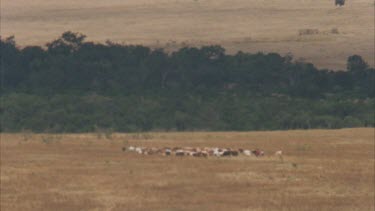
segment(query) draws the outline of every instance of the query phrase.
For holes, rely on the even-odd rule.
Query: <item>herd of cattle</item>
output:
[[[257,149],[253,150],[245,149],[233,149],[229,148],[207,147],[202,148],[196,147],[176,147],[172,148],[166,147],[161,148],[153,147],[150,148],[144,147],[128,146],[130,147],[123,147],[122,149],[123,151],[132,152],[144,155],[153,155],[176,156],[183,156],[202,157],[217,156],[215,157],[237,156],[241,155],[248,156],[254,156],[259,157],[265,155],[264,151]],[[281,156],[282,152],[277,150],[276,155]]]

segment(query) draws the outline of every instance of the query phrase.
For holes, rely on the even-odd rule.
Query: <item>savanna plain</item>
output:
[[[374,128],[357,128],[334,130],[304,130],[261,132],[173,132],[123,133],[57,134],[35,134],[28,132],[13,134],[1,133],[1,210],[168,210],[342,210],[374,210]],[[173,147],[177,146],[208,147],[224,147],[253,149],[258,148],[265,151],[265,157],[244,156],[232,157],[182,157],[155,155],[140,155],[121,150],[129,145],[151,147]],[[283,150],[283,160],[273,154],[278,150]]]
[[[131,44],[140,44],[173,51],[184,46],[196,46],[218,44],[226,48],[228,53],[234,53],[240,50],[247,52],[276,52],[283,55],[293,54],[296,59],[313,63],[320,68],[345,69],[347,57],[356,54],[361,55],[370,65],[374,67],[374,0],[347,0],[343,7],[336,7],[333,0],[129,0],[125,1],[121,0],[64,0],[1,0],[1,35],[5,37],[14,35],[19,46],[34,45],[42,45],[57,38],[64,32],[69,30],[86,34],[88,40],[103,43],[107,40],[120,43]]]

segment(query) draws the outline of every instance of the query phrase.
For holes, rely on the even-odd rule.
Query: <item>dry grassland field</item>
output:
[[[283,55],[291,53],[298,59],[314,63],[320,68],[345,69],[346,60],[349,55],[360,54],[370,65],[374,67],[374,0],[347,0],[345,6],[340,8],[334,6],[334,0],[125,0],[24,0],[1,0],[1,36],[15,35],[17,43],[22,46],[29,45],[41,45],[58,37],[65,31],[70,30],[86,34],[91,41],[104,42],[108,39],[116,42],[130,44],[141,44],[173,50],[185,45],[197,46],[211,44],[219,44],[223,46],[231,53],[241,50],[248,52],[277,52]],[[306,35],[300,32],[307,29],[313,30],[313,34]]]
[[[1,210],[49,210],[121,210],[235,210],[315,210],[347,210],[370,211],[374,209],[374,128],[360,128],[336,130],[308,130],[261,132],[196,132],[174,133],[108,134],[67,134],[61,135],[21,133],[17,134],[1,134]],[[162,146],[225,147],[260,148],[267,154],[263,157],[210,157],[206,158],[151,155],[141,155],[122,151],[122,147],[131,145],[160,147]],[[283,150],[284,162],[273,155],[276,150]]]

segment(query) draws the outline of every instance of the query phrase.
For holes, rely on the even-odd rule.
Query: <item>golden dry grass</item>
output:
[[[88,35],[89,40],[103,42],[108,39],[129,44],[143,44],[170,49],[174,49],[184,45],[221,44],[231,52],[241,50],[249,52],[278,52],[282,54],[291,53],[321,67],[336,68],[345,68],[346,59],[350,55],[357,54],[362,55],[373,67],[374,63],[374,0],[349,0],[343,8],[334,7],[334,0],[181,0],[89,0],[32,0],[1,0],[1,36],[15,35],[19,45],[42,44],[60,36],[62,32],[69,30],[77,31]],[[318,30],[319,34],[299,36],[299,30],[314,29]]]
[[[98,134],[73,134],[57,135],[21,133],[17,134],[1,134],[1,210],[171,210],[341,210],[374,210],[374,128],[360,129],[257,132],[215,132],[157,133],[129,134],[113,134],[112,139],[99,138]],[[121,147],[129,144],[143,146],[209,146],[255,148],[264,149],[267,155],[263,158],[244,157],[226,158],[208,158],[145,156],[122,152]],[[283,163],[271,154],[280,148],[285,154]]]

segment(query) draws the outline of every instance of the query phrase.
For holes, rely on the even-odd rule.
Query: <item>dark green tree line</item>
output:
[[[1,95],[2,104],[0,110],[3,121],[2,131],[16,131],[24,129],[39,131],[75,132],[92,131],[97,127],[110,128],[120,131],[175,130],[254,130],[308,128],[332,128],[366,126],[374,126],[373,111],[375,92],[374,83],[375,71],[358,55],[350,56],[347,61],[347,71],[322,70],[309,63],[294,62],[291,56],[282,56],[276,53],[249,53],[239,52],[233,55],[226,54],[225,49],[220,46],[186,47],[170,53],[163,50],[137,45],[125,45],[109,42],[104,44],[85,41],[86,36],[78,33],[66,32],[57,39],[47,43],[45,47],[35,46],[17,47],[14,37],[0,39],[2,84]]]

